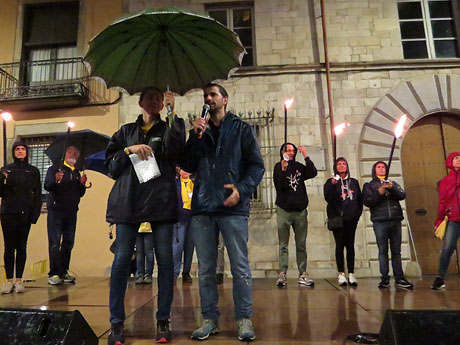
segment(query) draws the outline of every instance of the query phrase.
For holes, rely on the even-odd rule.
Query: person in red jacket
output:
[[[445,287],[444,279],[449,265],[450,259],[456,247],[460,234],[460,152],[452,152],[448,157],[446,161],[446,165],[450,170],[449,174],[441,180],[439,187],[439,194],[438,215],[435,224],[435,230],[447,215],[448,221],[445,234],[443,247],[441,252],[438,275],[432,285],[432,289],[438,290]]]

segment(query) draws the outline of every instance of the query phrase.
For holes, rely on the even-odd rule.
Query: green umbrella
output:
[[[89,50],[84,59],[90,66],[90,76],[103,79],[107,86],[120,88],[131,94],[137,93],[149,86],[155,86],[164,91],[169,90],[182,95],[188,91],[202,87],[208,83],[218,79],[227,79],[231,70],[240,66],[245,50],[236,34],[212,18],[186,12],[179,9],[146,9],[136,14],[123,17],[115,21],[91,40]]]

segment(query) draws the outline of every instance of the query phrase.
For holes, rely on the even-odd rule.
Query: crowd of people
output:
[[[108,345],[124,345],[125,297],[134,250],[136,254],[135,284],[151,284],[155,258],[158,269],[158,301],[156,342],[165,343],[171,340],[170,321],[175,282],[182,272],[182,283],[192,283],[190,272],[194,248],[198,259],[198,280],[201,304],[202,323],[191,335],[192,339],[203,340],[220,331],[217,284],[223,281],[223,254],[226,247],[233,279],[234,316],[237,326],[237,338],[242,341],[254,341],[255,334],[251,319],[253,303],[252,294],[252,278],[248,255],[248,221],[250,210],[250,200],[265,172],[264,162],[252,127],[227,109],[229,97],[226,90],[218,84],[209,84],[203,88],[204,101],[209,107],[209,117],[196,117],[186,141],[185,122],[174,113],[174,96],[149,86],[140,94],[139,103],[142,112],[134,122],[124,125],[111,137],[106,152],[106,165],[110,176],[115,182],[109,196],[106,217],[108,223],[116,225],[116,243],[113,247],[114,257],[111,269],[109,303],[111,328],[108,339]],[[377,287],[384,290],[390,286],[389,265],[389,248],[396,288],[412,289],[414,285],[405,278],[401,261],[401,235],[403,212],[400,203],[407,196],[399,184],[388,179],[386,162],[376,162],[371,169],[372,179],[361,188],[357,179],[352,178],[347,160],[342,156],[334,161],[333,176],[324,183],[324,197],[327,204],[327,226],[334,236],[338,285],[355,287],[359,284],[355,274],[355,234],[364,206],[369,207],[377,244],[381,280]],[[39,170],[28,163],[29,154],[27,144],[19,140],[13,144],[13,163],[2,168],[0,176],[1,222],[5,245],[4,258],[7,281],[0,293],[24,292],[22,277],[26,260],[27,239],[31,225],[36,223],[40,214],[42,198]],[[287,274],[289,264],[288,249],[291,226],[294,234],[299,285],[314,287],[314,282],[307,269],[308,196],[305,181],[317,177],[317,170],[305,147],[286,142],[280,147],[280,161],[274,166],[273,179],[276,192],[277,220],[279,247],[279,275],[275,285],[283,288],[288,283]],[[50,260],[49,285],[75,283],[76,278],[69,274],[71,253],[74,243],[78,206],[86,190],[86,176],[81,174],[75,166],[80,154],[78,147],[68,146],[62,165],[52,165],[48,170],[44,185],[47,192],[49,256]],[[440,181],[438,214],[435,227],[447,218],[447,224],[438,275],[432,285],[433,290],[443,288],[448,265],[460,235],[460,152],[452,152],[445,163],[451,172]],[[161,174],[141,184],[129,157],[135,153],[144,161],[154,156]],[[166,103],[169,109],[167,117],[163,121],[159,115]],[[303,156],[303,162],[295,161],[298,151]]]

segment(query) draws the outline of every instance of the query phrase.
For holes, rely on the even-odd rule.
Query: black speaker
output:
[[[98,345],[98,339],[96,335],[78,310],[74,311],[61,311],[30,309],[0,309],[0,345],[8,345]]]
[[[379,345],[456,345],[460,344],[460,311],[452,310],[387,310],[380,330],[379,339]]]

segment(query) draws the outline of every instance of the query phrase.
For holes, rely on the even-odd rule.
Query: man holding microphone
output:
[[[187,171],[196,174],[192,212],[191,232],[196,248],[199,266],[199,281],[203,324],[191,334],[193,339],[203,340],[220,331],[218,323],[219,313],[217,306],[218,298],[216,275],[217,245],[220,232],[223,237],[230,260],[233,279],[233,292],[239,340],[250,341],[256,338],[250,318],[252,313],[252,278],[249,266],[247,240],[248,242],[248,221],[251,195],[261,180],[265,169],[260,150],[251,126],[232,113],[226,111],[228,100],[228,94],[222,86],[215,84],[210,84],[204,87],[204,103],[210,107],[210,118],[199,117],[194,121],[181,167]]]

